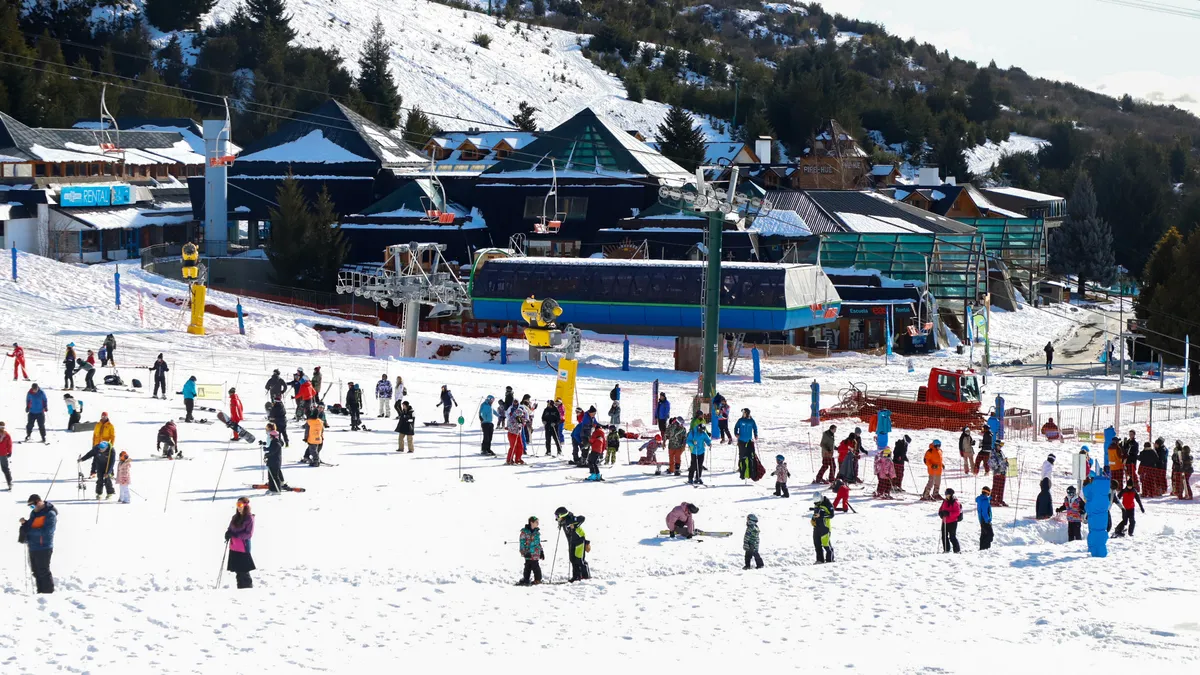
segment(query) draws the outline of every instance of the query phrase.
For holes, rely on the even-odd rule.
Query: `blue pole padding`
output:
[[[374,357],[376,356],[376,342],[373,334],[369,334],[367,338],[369,351],[369,356]]]
[[[119,271],[114,273],[115,289],[115,296],[116,306],[119,310],[121,304],[120,281],[120,275]]]
[[[239,300],[236,306],[239,334],[245,335],[244,317],[243,308]]]
[[[12,279],[16,282],[18,278],[17,265],[17,249],[14,243],[11,250],[12,260]]]
[[[630,343],[627,337],[623,340],[623,357],[621,369],[623,371],[630,371]]]
[[[753,368],[753,382],[757,384],[762,382],[761,373],[760,353],[757,347],[753,347],[751,352]]]
[[[815,379],[811,384],[811,411],[810,422],[811,426],[818,426],[820,422],[819,413],[819,407],[820,385]]]
[[[500,363],[503,365],[507,364],[507,336],[503,335],[500,338]]]

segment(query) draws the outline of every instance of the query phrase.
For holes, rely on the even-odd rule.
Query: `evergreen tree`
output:
[[[533,14],[538,17],[544,17],[546,13],[546,0],[533,0],[532,5]]]
[[[688,112],[677,106],[672,106],[663,122],[657,127],[658,145],[659,152],[689,171],[694,171],[703,161],[706,155],[706,137],[703,131],[695,124],[695,120]]]
[[[423,148],[431,137],[442,131],[419,107],[415,106],[408,113],[404,127],[404,139],[409,143],[418,148]]]
[[[634,102],[643,102],[645,94],[645,85],[640,68],[631,68],[626,70],[623,79],[623,83],[625,87],[628,100]]]
[[[969,97],[968,110],[968,120],[977,123],[983,123],[995,119],[999,114],[1000,108],[997,99],[997,94],[992,84],[991,74],[988,69],[979,69],[966,91]]]
[[[177,35],[173,35],[168,43],[159,50],[157,54],[158,67],[164,83],[172,87],[179,87],[183,85],[187,68],[183,60],[182,48]]]
[[[1135,311],[1137,316],[1144,320],[1149,318],[1149,311],[1153,304],[1156,293],[1168,283],[1176,272],[1176,262],[1183,239],[1177,228],[1171,226],[1157,243],[1141,275],[1139,295],[1135,299]]]
[[[323,186],[318,196],[312,216],[313,233],[310,240],[318,253],[318,266],[313,270],[312,287],[319,289],[332,289],[336,284],[338,272],[345,261],[350,249],[339,224],[335,205],[332,200],[327,187]]]
[[[518,112],[513,118],[513,124],[520,130],[526,132],[533,132],[537,130],[537,121],[535,116],[539,109],[530,105],[525,101],[521,101],[518,106]]]
[[[258,31],[263,31],[269,29],[279,34],[284,43],[290,42],[296,34],[290,25],[291,16],[286,13],[285,0],[246,0],[246,11],[251,22]]]
[[[931,157],[933,163],[940,167],[944,176],[955,177],[961,184],[970,181],[971,177],[964,153],[967,148],[966,136],[967,130],[967,121],[960,113],[949,111],[940,116],[937,123],[938,127],[931,140],[933,146]]]
[[[174,92],[164,89],[162,79],[157,71],[149,63],[139,77],[137,86],[120,91],[120,99],[121,108],[127,111],[136,111],[136,116],[152,118],[190,118],[196,113],[191,102]],[[113,91],[110,89],[110,99]]]
[[[364,44],[358,61],[359,71],[356,85],[366,102],[365,107],[359,112],[386,129],[393,129],[399,126],[399,111],[402,99],[389,69],[391,43],[387,38],[385,29],[381,19],[377,16],[367,40]]]
[[[270,210],[271,233],[266,252],[275,272],[274,279],[278,284],[318,290],[331,290],[336,280],[337,272],[346,258],[348,247],[337,221],[336,209],[326,188],[322,188],[314,210],[306,198],[298,181],[290,173],[280,186],[277,195],[278,207]]]
[[[1083,297],[1086,281],[1095,281],[1105,285],[1115,281],[1116,269],[1111,231],[1106,221],[1096,215],[1097,205],[1095,193],[1091,182],[1086,174],[1081,174],[1076,180],[1072,194],[1067,202],[1068,216],[1061,226],[1053,231],[1050,241],[1050,267],[1055,273],[1076,275],[1078,279],[1078,294]]]
[[[1195,290],[1200,287],[1200,234],[1194,231],[1181,243],[1171,244],[1171,240],[1164,239],[1154,253],[1160,259],[1154,264],[1170,274],[1153,289],[1149,301],[1144,297],[1139,299],[1140,314],[1144,314],[1147,330],[1146,340],[1149,346],[1163,351],[1165,360],[1172,363],[1180,363],[1181,359],[1172,354],[1182,354],[1182,342],[1185,336],[1194,335],[1200,320],[1200,295]],[[1193,355],[1191,366],[1191,394],[1200,390],[1200,373]]]
[[[144,0],[143,11],[146,18],[151,24],[165,32],[194,28],[198,25],[200,17],[209,12],[215,4],[216,0]]]

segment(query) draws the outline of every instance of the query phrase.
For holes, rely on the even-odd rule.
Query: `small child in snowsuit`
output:
[[[754,514],[748,514],[746,524],[746,531],[744,537],[743,546],[745,554],[745,560],[743,569],[750,569],[751,560],[754,561],[757,569],[761,569],[764,565],[758,551],[759,547],[759,527],[757,523],[758,519]]]
[[[607,444],[607,450],[605,460],[605,465],[615,465],[617,452],[620,446],[621,434],[615,425],[610,427],[606,438]]]
[[[530,517],[520,533],[519,544],[519,549],[524,561],[524,566],[522,579],[519,585],[530,585],[530,576],[533,575],[533,584],[540,584],[542,580],[542,573],[539,562],[545,558],[540,538],[539,520],[535,517]]]
[[[116,471],[119,488],[119,503],[130,504],[131,461],[127,453],[122,451],[119,456],[119,460]]]
[[[776,476],[776,480],[774,496],[781,496],[785,498],[789,498],[789,493],[786,481],[790,476],[785,459],[783,455],[776,455],[777,465],[771,475]]]
[[[839,476],[830,488],[836,492],[835,500],[831,506],[831,510],[840,510],[843,512],[847,512],[849,508],[848,498],[850,489],[848,482]],[[838,506],[839,502],[841,505],[840,509]]]

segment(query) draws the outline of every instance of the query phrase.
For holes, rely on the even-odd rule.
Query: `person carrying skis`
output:
[[[942,540],[943,552],[948,553],[952,548],[954,553],[960,553],[960,547],[956,534],[958,523],[963,519],[961,503],[955,499],[955,494],[953,488],[946,488],[945,493],[945,498],[940,507],[938,513],[942,523]]]
[[[251,556],[251,539],[254,533],[254,517],[251,512],[250,501],[248,497],[240,497],[237,502],[236,511],[230,522],[224,535],[225,540],[228,544],[228,556],[227,571],[235,572],[237,589],[251,588],[253,583],[249,573],[257,568]]]
[[[32,509],[29,518],[21,518],[18,542],[28,546],[30,568],[36,583],[36,593],[54,593],[53,577],[50,568],[57,517],[57,511],[53,504],[45,501],[38,494],[31,494],[26,503]]]
[[[959,442],[959,446],[960,456],[963,461],[963,471],[964,475],[974,472],[975,468],[974,463],[975,452],[974,451],[975,441],[971,435],[969,427],[964,426],[960,435]]]
[[[1053,358],[1055,350],[1051,342],[1048,341],[1043,350],[1045,353],[1045,366],[1047,374],[1049,374],[1053,366]]]
[[[185,408],[185,422],[194,422],[193,414],[194,408],[194,402],[197,395],[197,391],[196,376],[192,375],[184,384],[181,392],[183,397]]]
[[[1075,486],[1068,486],[1066,492],[1066,497],[1063,503],[1056,511],[1060,513],[1065,511],[1067,513],[1068,529],[1068,542],[1074,541],[1082,539],[1081,532],[1081,526],[1084,516],[1086,504],[1082,498],[1077,495]]]
[[[268,482],[268,488],[270,492],[278,493],[288,488],[282,473],[282,458],[283,440],[275,422],[268,422],[266,427],[268,436],[267,446],[264,451],[264,462],[266,467]]]
[[[706,450],[711,444],[711,437],[703,424],[688,433],[686,437],[686,442],[691,451],[691,464],[689,465],[688,484],[703,485],[702,476]]]
[[[102,412],[99,421],[94,428],[92,441],[93,445],[97,445],[104,440],[115,447],[115,429],[106,412]]]
[[[7,432],[4,422],[0,421],[0,471],[3,475],[7,485],[7,490],[11,491],[12,487],[12,477],[9,465],[9,459],[12,455],[12,437]]]
[[[37,383],[33,383],[26,396],[25,407],[27,418],[25,441],[29,441],[33,428],[36,422],[43,443],[46,443],[45,414],[48,407],[48,401],[46,395],[39,387]]]
[[[980,526],[980,542],[979,546],[980,550],[990,549],[993,538],[991,497],[991,489],[986,485],[982,487],[980,495],[976,497],[975,501],[977,508],[977,515]]]
[[[176,424],[174,420],[169,420],[157,431],[156,450],[160,451],[165,459],[172,459],[177,455],[182,458],[182,452],[178,450],[178,436]]]
[[[787,486],[787,480],[790,476],[784,455],[781,454],[776,456],[777,465],[771,474],[776,477],[774,496],[786,498],[791,498]]]
[[[442,408],[444,423],[449,424],[450,411],[452,407],[457,407],[457,403],[451,392],[446,385],[442,385],[440,394],[440,398],[438,406]]]
[[[481,404],[478,412],[481,428],[482,437],[481,446],[481,455],[486,456],[495,456],[495,452],[490,449],[495,427],[495,419],[496,413],[494,407],[495,397],[489,394]]]
[[[376,418],[385,418],[390,417],[393,393],[391,383],[386,374],[381,375],[381,380],[376,384],[375,391],[379,411]]]
[[[572,570],[569,582],[575,582],[590,578],[590,571],[586,563],[586,553],[590,551],[590,544],[582,527],[585,520],[585,516],[575,516],[564,507],[559,507],[555,513],[556,521],[567,538],[569,558]]]
[[[170,371],[168,365],[164,358],[163,353],[159,353],[155,362],[150,368],[152,372],[153,376],[154,387],[152,397],[157,398],[160,389],[162,393],[162,399],[166,401],[167,395],[166,372]],[[88,373],[90,383],[91,372]]]
[[[993,449],[993,454],[991,460],[993,480],[991,495],[991,506],[1008,507],[1007,503],[1003,500],[1009,462],[1004,456],[1003,451],[1003,441],[997,441]]]
[[[828,429],[822,433],[820,443],[822,463],[820,468],[813,481],[813,484],[827,484],[833,479],[836,474],[836,468],[834,462],[834,455],[836,451],[836,425],[831,425]],[[829,478],[824,478],[827,469],[829,472]]]
[[[94,382],[95,370],[93,365],[81,359],[77,359],[77,368],[75,372],[81,371],[85,372],[85,386],[83,391],[88,392],[98,392]]]
[[[834,515],[834,510],[828,499],[819,493],[814,493],[812,500],[813,504],[811,522],[813,529],[813,542],[816,554],[816,564],[830,563],[834,562],[834,552],[831,542],[831,522]]]
[[[1126,482],[1126,486],[1115,495],[1114,500],[1120,507],[1122,511],[1122,518],[1114,533],[1114,537],[1125,537],[1125,529],[1128,524],[1128,536],[1133,536],[1136,523],[1134,508],[1135,503],[1144,515],[1145,510],[1133,480],[1129,478]]]
[[[739,462],[740,476],[743,480],[751,478],[754,465],[755,442],[758,438],[758,431],[756,423],[753,419],[749,408],[743,408],[741,418],[735,423],[734,434],[737,438],[737,442],[739,454]]]
[[[660,434],[665,435],[667,424],[670,418],[670,411],[671,407],[665,392],[660,392],[655,407],[655,417],[659,428]]]
[[[605,465],[610,466],[615,465],[617,460],[616,457],[621,444],[621,433],[616,425],[610,425],[606,437],[606,446]]]
[[[904,435],[902,439],[898,440],[895,445],[892,455],[892,459],[895,470],[895,474],[892,483],[892,487],[893,491],[906,492],[902,485],[905,472],[905,465],[908,461],[907,452],[912,439],[908,435]]]
[[[562,456],[562,446],[558,434],[558,430],[561,419],[559,410],[552,400],[547,400],[541,415],[541,420],[544,426],[544,430],[545,456],[549,457],[552,456],[551,444],[553,443],[557,449],[557,455]]]
[[[943,463],[940,440],[935,439],[930,445],[924,456],[924,463],[927,469],[928,475],[927,483],[922,494],[921,501],[935,501],[940,491],[940,484],[943,471]]]
[[[646,452],[645,456],[640,457],[637,464],[642,465],[652,465],[656,466],[659,464],[656,457],[656,452],[662,445],[662,439],[661,435],[656,434],[654,438],[650,439],[638,448],[639,455],[642,451]]]
[[[693,516],[699,512],[699,507],[688,502],[684,502],[671,510],[666,517],[667,530],[670,537],[681,536],[690,539],[695,535],[695,527]]]
[[[307,446],[302,462],[306,462],[312,467],[320,466],[320,454],[323,444],[323,435],[325,428],[325,424],[320,417],[318,410],[309,411],[309,416],[304,426],[304,435],[303,439]]]
[[[877,489],[874,496],[880,499],[892,499],[891,491],[891,487],[895,477],[895,465],[892,460],[891,456],[892,452],[890,448],[884,447],[876,456],[874,462],[874,469],[877,480]]]
[[[604,454],[606,446],[606,436],[603,427],[597,424],[592,427],[592,433],[589,440],[590,446],[590,451],[587,464],[589,469],[589,477],[585,480],[592,481],[602,481],[599,466],[600,461]]]
[[[6,355],[14,359],[13,366],[13,380],[17,381],[19,371],[24,380],[29,381],[26,369],[25,352],[16,341],[12,346],[14,350]]]
[[[507,412],[506,428],[509,445],[505,465],[523,465],[523,455],[525,451],[523,433],[527,417],[527,411],[518,404],[511,405]],[[448,411],[449,407],[444,408]]]
[[[748,514],[746,522],[746,530],[743,541],[743,548],[745,553],[744,570],[750,569],[750,563],[752,559],[756,565],[756,569],[762,569],[764,565],[759,553],[760,533],[757,516],[753,514]]]
[[[398,434],[398,443],[397,452],[403,452],[406,442],[408,447],[407,452],[411,454],[414,450],[415,422],[415,413],[408,401],[402,401],[399,409],[397,415],[398,420],[396,430]]]
[[[231,388],[228,393],[229,395],[229,407],[230,409],[228,426],[231,430],[233,435],[231,441],[237,441],[241,439],[237,429],[244,417],[244,411],[242,402],[236,393],[236,388]]]
[[[101,500],[102,488],[107,490],[107,498],[111,499],[115,492],[112,481],[112,477],[116,464],[116,454],[111,444],[107,441],[102,441],[97,444],[87,453],[78,458],[76,462],[82,462],[91,458],[90,477],[96,477],[96,499]]]
[[[668,467],[667,472],[676,476],[680,476],[681,458],[686,445],[687,430],[684,427],[682,422],[679,418],[675,418],[670,421],[667,431],[668,463]]]
[[[116,482],[119,487],[118,503],[129,504],[131,501],[130,493],[131,477],[131,461],[128,453],[123,451],[119,453],[116,471]]]
[[[77,356],[75,350],[75,344],[71,341],[66,348],[66,353],[63,361],[64,369],[64,390],[74,390],[74,385],[73,376],[75,372]]]
[[[531,573],[533,578],[532,585],[542,584],[542,573],[540,561],[546,559],[540,537],[539,521],[537,517],[532,516],[527,519],[527,523],[521,530],[519,540],[519,550],[524,561],[522,579],[519,585],[526,586],[531,584]]]
[[[108,361],[111,366],[115,368],[117,365],[115,359],[116,340],[113,334],[111,333],[106,335],[103,345],[107,352]]]
[[[273,402],[282,400],[282,397],[287,388],[287,384],[282,378],[280,374],[280,370],[275,369],[265,385],[264,390],[268,393],[269,401]]]

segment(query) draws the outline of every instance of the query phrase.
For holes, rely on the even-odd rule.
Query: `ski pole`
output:
[[[32,595],[34,589],[33,584],[33,577],[31,557],[31,553],[27,545],[26,548],[26,558],[27,566],[26,585]]]
[[[58,466],[52,479],[50,487],[47,490],[45,497],[47,500],[54,486],[58,475],[61,468],[62,460],[60,459]]]
[[[561,526],[558,530],[558,535],[556,538],[556,543],[555,548],[554,555],[552,559],[552,566],[550,576],[549,578],[552,583],[554,576],[554,571],[556,563],[557,558],[557,554],[559,543],[561,539],[562,531]]]
[[[173,475],[175,467],[177,463],[172,461],[172,467],[170,472],[168,484],[165,496],[164,497],[164,514],[167,510],[169,497],[171,486],[173,479]]]
[[[219,589],[225,566],[226,557],[229,549],[228,542],[226,542],[223,550],[223,554],[220,566],[217,580],[214,589]]]
[[[211,501],[215,503],[215,498],[218,490],[220,481],[228,458],[229,446],[231,441],[226,441],[226,448],[222,464],[214,490]]]

